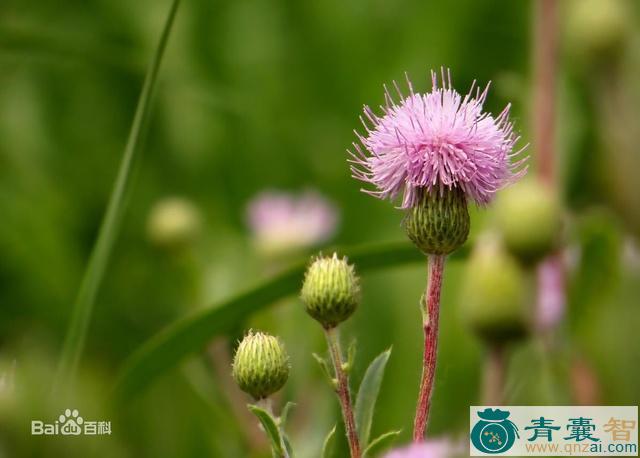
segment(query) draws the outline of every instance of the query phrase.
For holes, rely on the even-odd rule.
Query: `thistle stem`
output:
[[[483,384],[483,404],[496,406],[504,404],[504,396],[506,373],[506,353],[503,345],[497,344],[489,346],[485,360],[485,368]]]
[[[556,45],[557,37],[557,9],[556,0],[542,0],[536,3],[534,39],[534,134],[534,146],[538,153],[538,175],[546,184],[552,184],[555,177],[554,141],[555,135],[555,89],[557,66],[557,49]]]
[[[357,433],[355,419],[350,397],[349,383],[348,378],[343,366],[344,363],[340,346],[337,328],[325,329],[325,333],[337,381],[336,393],[337,393],[341,406],[351,458],[360,458],[361,454],[359,441]]]
[[[422,310],[423,314],[424,349],[422,374],[414,424],[413,442],[423,442],[431,404],[436,364],[438,333],[438,323],[441,291],[445,257],[441,255],[429,255],[428,266],[429,274],[427,288]]]

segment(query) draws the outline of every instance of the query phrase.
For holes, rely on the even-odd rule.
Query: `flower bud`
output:
[[[250,331],[240,343],[236,351],[232,367],[232,375],[241,390],[251,395],[254,399],[259,400],[265,398],[281,389],[288,379],[290,367],[289,358],[282,342],[276,337],[263,333]]]
[[[469,233],[470,221],[466,199],[463,191],[457,187],[450,189],[444,189],[440,191],[424,192],[419,204],[408,210],[404,223],[405,231],[413,243],[425,254],[447,255],[460,247],[466,240]]]
[[[307,269],[301,292],[301,298],[309,315],[322,324],[325,329],[333,328],[351,316],[359,304],[360,298],[360,291],[359,280],[355,273],[353,266],[348,263],[346,258],[339,259],[335,253],[330,257],[317,257]]]
[[[530,312],[526,299],[528,286],[520,266],[503,248],[497,239],[479,239],[469,259],[462,289],[461,306],[464,320],[481,339],[491,343],[499,343],[524,337],[528,332],[530,320]]]
[[[633,16],[625,0],[576,0],[568,2],[566,40],[569,52],[582,60],[596,60],[611,57],[617,57],[624,48],[625,41],[629,39],[632,24],[629,18]]]
[[[148,235],[151,241],[156,244],[163,247],[180,247],[194,240],[201,230],[201,216],[197,207],[191,201],[178,197],[170,197],[161,200],[156,203],[149,214],[147,228]]]
[[[549,254],[558,246],[562,223],[560,205],[556,196],[546,185],[534,180],[526,180],[508,188],[498,195],[495,205],[496,219],[498,228],[501,233],[507,249],[521,261],[526,264],[535,263]]]

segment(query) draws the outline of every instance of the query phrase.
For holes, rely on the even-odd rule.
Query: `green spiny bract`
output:
[[[469,233],[470,221],[465,194],[461,189],[455,187],[451,189],[444,189],[440,191],[424,192],[418,205],[408,210],[404,222],[405,231],[413,243],[425,254],[446,255],[460,247],[466,240]]]
[[[526,298],[528,285],[523,271],[516,261],[501,245],[498,239],[484,239],[480,238],[469,259],[462,289],[461,305],[463,319],[469,326],[483,341],[493,344],[521,339],[528,334],[531,318],[530,308]]]
[[[325,329],[331,329],[351,316],[355,311],[360,301],[360,289],[359,280],[352,265],[348,264],[346,258],[339,259],[335,253],[330,257],[317,257],[307,269],[301,292],[301,298],[309,315],[322,324]]]
[[[276,337],[263,333],[250,331],[240,343],[236,351],[232,367],[232,375],[241,390],[251,395],[254,399],[259,400],[265,398],[281,389],[288,379],[290,368],[289,358],[282,342]]]

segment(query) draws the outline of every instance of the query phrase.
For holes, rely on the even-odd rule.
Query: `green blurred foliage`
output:
[[[503,0],[420,1],[183,0],[162,70],[153,113],[125,224],[98,297],[83,361],[82,379],[72,400],[58,400],[50,407],[47,393],[75,295],[118,165],[146,67],[169,6],[168,2],[108,0],[74,1],[2,0],[0,19],[0,354],[0,370],[16,362],[16,389],[10,400],[0,399],[0,427],[0,456],[202,457],[265,456],[265,444],[237,410],[238,398],[215,369],[209,352],[202,352],[160,380],[124,409],[113,411],[108,396],[121,363],[143,342],[174,320],[249,285],[282,266],[258,257],[245,224],[245,204],[264,188],[318,189],[340,207],[341,223],[335,244],[402,239],[401,212],[362,193],[349,175],[345,151],[353,140],[362,104],[382,104],[382,84],[409,74],[420,91],[430,88],[428,69],[449,66],[457,88],[464,91],[475,78],[482,85],[493,81],[486,108],[495,113],[510,101],[525,144],[530,141],[532,2]],[[548,343],[533,341],[513,349],[508,384],[509,401],[514,404],[575,402],[570,389],[572,361],[578,356],[588,366],[602,404],[637,404],[640,370],[637,366],[640,286],[637,236],[640,232],[638,124],[640,100],[637,5],[629,0],[628,31],[615,53],[584,58],[580,36],[561,48],[558,100],[558,148],[561,183],[572,228],[566,238],[571,256],[568,321]],[[380,271],[362,278],[363,305],[345,327],[343,337],[359,340],[354,380],[357,385],[369,361],[393,344],[371,436],[402,427],[401,441],[409,440],[420,368],[422,339],[418,302],[426,281],[426,266]],[[246,322],[281,335],[290,348],[293,374],[281,397],[299,403],[289,419],[291,437],[301,456],[315,456],[340,412],[311,353],[325,351],[320,328],[305,315],[301,302],[292,298]],[[479,403],[483,348],[464,326],[458,302],[464,264],[449,263],[443,293],[439,362],[430,435],[466,435],[468,406]],[[201,211],[203,232],[191,246],[173,252],[154,245],[147,235],[147,216],[157,200],[176,195],[190,200]],[[75,407],[88,418],[111,418],[114,435],[70,449],[67,442],[28,437],[28,419],[54,420],[65,407]],[[482,229],[486,217],[472,209],[472,240]],[[571,13],[569,2],[563,3],[561,25]]]

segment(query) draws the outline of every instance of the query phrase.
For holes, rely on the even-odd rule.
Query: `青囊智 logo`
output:
[[[508,419],[510,412],[498,409],[487,408],[482,411],[478,411],[476,415],[480,418],[471,431],[471,441],[476,448],[484,453],[493,454],[505,452],[512,447],[518,434],[518,429],[516,425]]]
[[[470,456],[477,456],[614,456],[638,456],[638,406],[470,406]]]
[[[71,436],[90,435],[111,435],[111,421],[103,421],[87,420],[82,417],[77,409],[66,409],[63,413],[59,415],[58,419],[52,423],[47,423],[40,420],[32,420],[31,425],[31,435],[44,435],[48,436],[55,435]]]

